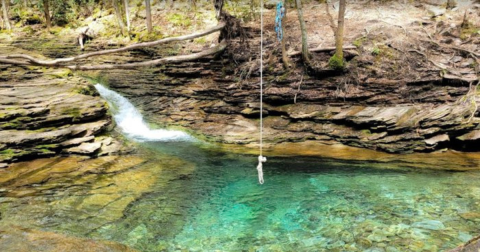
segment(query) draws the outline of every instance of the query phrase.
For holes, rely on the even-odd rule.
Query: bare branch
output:
[[[117,49],[113,49],[105,50],[83,54],[74,57],[64,58],[60,58],[52,60],[45,60],[37,59],[31,56],[22,54],[10,55],[4,57],[0,57],[1,62],[6,63],[5,59],[25,59],[32,63],[32,65],[53,66],[58,66],[62,63],[67,63],[95,56],[117,53],[140,48],[146,47],[150,47],[165,43],[177,41],[182,41],[196,38],[204,36],[219,31],[225,27],[225,23],[220,23],[214,27],[204,31],[176,37],[167,38],[149,42],[139,43]]]
[[[330,12],[329,7],[329,2],[328,0],[325,2],[325,6],[328,19],[329,23],[329,25],[331,28],[334,34],[335,37],[336,35],[337,27],[334,21],[333,17]]]
[[[202,58],[206,56],[213,55],[224,50],[228,44],[224,41],[216,46],[201,52],[186,55],[182,55],[169,57],[153,60],[140,62],[136,63],[118,64],[91,65],[78,65],[62,66],[74,70],[96,70],[119,69],[133,69],[143,67],[148,67],[160,65],[170,63],[177,63],[196,60]]]
[[[456,50],[464,52],[472,55],[476,57],[480,57],[480,53],[477,53],[460,47],[452,46],[443,45],[433,40],[423,40],[421,41],[431,42],[433,44],[438,45],[436,46],[441,47]]]
[[[336,47],[325,47],[323,48],[319,48],[309,49],[310,52],[327,52],[336,50]],[[288,56],[296,56],[301,54],[303,52],[299,51],[295,51],[290,53],[289,52]],[[344,46],[343,49],[346,50],[353,49],[357,49],[357,47],[353,46]]]

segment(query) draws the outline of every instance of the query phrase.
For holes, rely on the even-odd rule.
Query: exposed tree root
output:
[[[188,40],[204,36],[221,30],[225,27],[225,23],[219,23],[217,26],[201,32],[181,36],[162,39],[150,42],[139,43],[117,49],[113,49],[105,50],[83,54],[74,57],[64,58],[60,58],[52,60],[41,60],[25,54],[9,55],[4,57],[0,57],[0,62],[8,64],[18,64],[21,62],[23,63],[20,65],[35,65],[57,67],[62,67],[61,63],[68,63],[83,59],[89,58],[95,56],[117,53],[131,50],[146,47],[151,47],[170,42]],[[21,59],[28,60],[25,62],[19,61],[12,61],[12,59]]]
[[[147,67],[160,65],[170,63],[177,63],[191,61],[199,59],[208,56],[213,55],[222,51],[226,48],[227,42],[223,41],[216,46],[206,50],[196,53],[186,55],[182,55],[163,58],[159,59],[140,62],[135,63],[121,64],[113,64],[91,65],[52,65],[44,64],[40,61],[33,59],[29,61],[20,61],[5,59],[0,58],[0,63],[19,65],[30,65],[45,66],[62,68],[67,68],[73,70],[97,70],[120,69],[133,69],[141,67]],[[29,60],[32,57],[28,56]]]
[[[191,61],[195,60],[221,52],[226,48],[227,44],[225,40],[216,46],[206,50],[196,53],[186,55],[182,55],[162,58],[160,59],[145,61],[136,63],[120,64],[113,64],[93,65],[89,66],[83,65],[78,65],[64,66],[67,68],[74,70],[96,70],[119,69],[133,69],[141,67],[148,67],[160,65],[170,63],[177,63]]]
[[[336,50],[336,47],[325,47],[323,48],[319,48],[309,49],[310,52],[328,52]],[[296,56],[301,54],[303,52],[299,51],[295,51],[290,53],[289,52],[288,56]],[[343,49],[346,50],[353,49],[357,49],[357,47],[355,46],[344,46]]]

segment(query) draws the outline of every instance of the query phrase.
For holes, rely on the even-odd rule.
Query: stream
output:
[[[136,108],[126,99],[117,93],[97,84],[98,92],[108,101],[118,127],[128,139],[139,142],[138,154],[90,159],[76,157],[41,159],[12,167],[7,175],[0,178],[0,227],[19,226],[97,239],[118,241],[141,251],[394,251],[441,251],[451,249],[467,241],[480,232],[480,171],[454,172],[422,169],[400,168],[393,169],[368,163],[309,157],[272,157],[264,164],[265,184],[257,184],[256,156],[225,152],[213,144],[205,143],[179,131],[149,128]]]

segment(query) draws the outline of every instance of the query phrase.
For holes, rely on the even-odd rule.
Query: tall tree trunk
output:
[[[190,8],[191,9],[196,11],[196,0],[189,0]]]
[[[214,1],[214,6],[216,14],[216,19],[219,20],[220,20],[220,19],[222,15],[223,10],[224,0],[214,0],[213,3]]]
[[[286,52],[285,42],[286,40],[285,30],[285,26],[287,19],[287,8],[285,4],[285,0],[283,0],[284,15],[281,21],[281,26],[283,38],[282,38],[281,42],[282,58],[283,64],[285,68],[289,68],[290,66],[290,64],[288,56]]]
[[[346,0],[340,0],[340,5],[339,9],[337,29],[336,36],[336,55],[342,62],[343,64],[343,44],[344,24],[344,18],[346,7]]]
[[[146,15],[147,29],[148,33],[150,33],[152,32],[152,28],[151,11],[150,0],[145,0],[146,10]]]
[[[122,14],[122,13],[118,4],[118,0],[112,0],[113,8],[114,6],[115,13],[117,20],[118,25],[121,30],[122,35],[125,35],[125,25],[123,21]]]
[[[4,22],[6,30],[11,30],[11,27],[8,14],[8,7],[9,7],[6,0],[2,0],[2,9]]]
[[[49,9],[49,0],[43,0],[43,8],[46,22],[47,28],[48,30],[51,26],[51,19]]]
[[[455,8],[457,4],[455,0],[448,0],[447,3],[446,7],[447,9],[451,9]]]
[[[130,32],[130,24],[129,13],[128,4],[128,0],[124,0],[125,15],[126,17],[127,27],[127,31]]]
[[[308,44],[307,40],[308,40],[305,22],[303,16],[303,12],[302,7],[301,0],[295,0],[296,5],[298,14],[298,16],[301,28],[302,40],[302,57],[305,65],[310,65],[310,55],[308,49]]]

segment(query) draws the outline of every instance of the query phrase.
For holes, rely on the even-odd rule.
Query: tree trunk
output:
[[[301,0],[295,0],[296,5],[298,14],[298,16],[301,28],[302,40],[302,57],[305,65],[310,65],[310,57],[308,49],[308,40],[305,22],[303,16],[303,12],[301,2]]]
[[[118,5],[118,1],[116,0],[112,0],[113,8],[114,6],[115,13],[117,20],[117,22],[123,36],[125,33],[125,25],[123,21],[122,14]]]
[[[189,0],[190,5],[190,9],[193,10],[197,11],[196,10],[196,0]]]
[[[11,30],[11,27],[8,14],[8,7],[9,7],[6,0],[2,0],[2,9],[4,22],[6,30]]]
[[[281,41],[282,58],[283,64],[285,68],[289,68],[290,66],[290,64],[288,56],[286,52],[285,42],[286,40],[285,30],[285,26],[287,19],[287,8],[285,4],[285,0],[283,0],[284,15],[281,21],[281,26],[283,37]]]
[[[451,9],[455,8],[457,4],[455,0],[448,0],[447,3],[446,9],[447,7],[447,9]]]
[[[130,32],[130,22],[129,15],[128,0],[124,0],[125,15],[126,17],[127,27],[127,31]]]
[[[145,0],[146,10],[146,15],[147,29],[148,33],[151,33],[153,29],[152,28],[151,10],[150,0]]]
[[[218,19],[219,21],[222,15],[223,11],[224,0],[214,0],[214,6],[216,14],[217,21]]]
[[[340,5],[339,9],[338,20],[336,38],[336,54],[339,59],[343,61],[343,44],[344,24],[344,16],[346,8],[346,0],[340,0]]]
[[[48,30],[51,26],[51,19],[49,9],[49,0],[43,0],[43,8],[46,22],[47,28]]]

